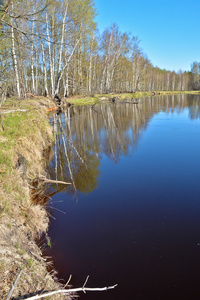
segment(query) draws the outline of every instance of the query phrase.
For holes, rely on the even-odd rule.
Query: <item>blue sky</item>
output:
[[[162,1],[154,0],[94,0],[98,13],[96,20],[99,29],[101,33],[113,23],[117,24],[122,32],[130,33],[135,36],[138,36],[141,41],[141,46],[154,66],[173,71],[173,70],[178,71],[179,69],[186,70],[190,70],[192,62],[196,61],[200,62],[200,0],[166,0]]]

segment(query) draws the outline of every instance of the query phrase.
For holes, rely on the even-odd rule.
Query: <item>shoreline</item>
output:
[[[130,98],[134,98],[136,99],[144,97],[160,96],[164,95],[168,95],[187,94],[200,95],[200,91],[147,91],[149,92],[145,92],[125,93],[114,93],[104,94],[95,94],[91,96],[86,95],[84,96],[77,95],[75,96],[71,96],[67,98],[63,98],[62,101],[64,101],[64,108],[66,103],[66,102],[75,105],[82,105],[93,104],[99,102],[111,100],[115,97],[119,100],[124,100]]]
[[[42,176],[46,176],[45,169],[46,158],[44,156],[44,151],[53,144],[53,131],[48,121],[46,110],[55,105],[51,99],[39,98],[33,99],[25,99],[21,100],[7,99],[1,109],[4,130],[0,129],[0,218],[0,298],[5,300],[8,295],[12,285],[20,274],[19,280],[13,291],[12,296],[15,300],[19,297],[29,297],[43,291],[55,290],[63,288],[56,278],[56,271],[49,273],[47,270],[48,263],[42,255],[42,251],[36,244],[36,239],[43,233],[48,234],[49,217],[44,206],[32,202],[31,192],[35,188],[32,184],[34,178]],[[66,299],[71,300],[71,296],[61,295],[55,295],[53,299]],[[46,187],[41,185],[40,189]]]

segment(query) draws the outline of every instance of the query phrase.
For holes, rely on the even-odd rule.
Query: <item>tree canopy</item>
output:
[[[193,63],[191,72],[172,72],[154,67],[141,49],[139,38],[120,31],[117,24],[113,24],[100,35],[95,19],[96,9],[93,0],[18,0],[0,0],[0,88],[10,94],[25,98],[29,92],[35,95],[45,95],[54,96],[59,93],[63,97],[76,94],[86,94],[116,92],[130,92],[140,90],[182,90],[199,89],[199,67],[197,62]]]

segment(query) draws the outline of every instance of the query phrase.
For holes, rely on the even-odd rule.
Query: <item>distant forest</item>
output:
[[[0,0],[0,93],[22,97],[26,97],[29,93],[36,95],[54,96],[58,94],[62,97],[79,94],[90,95],[97,93],[124,92],[162,90],[182,91],[187,90],[200,90],[200,63],[194,62],[191,66],[191,72],[182,71],[174,72],[154,67],[141,48],[139,38],[130,34],[121,32],[117,25],[113,24],[100,35],[98,26],[95,22],[96,10],[93,0],[54,0],[50,1],[40,0]]]

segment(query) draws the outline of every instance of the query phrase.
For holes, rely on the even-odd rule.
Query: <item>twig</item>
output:
[[[69,283],[71,280],[72,276],[71,273],[67,282],[64,287],[65,288]]]
[[[64,293],[74,293],[79,292],[81,291],[85,293],[87,291],[105,291],[110,289],[114,289],[117,285],[117,284],[112,286],[100,288],[88,288],[84,287],[78,288],[67,289],[59,290],[47,293],[41,295],[37,295],[29,298],[25,298],[28,300],[33,300],[43,298],[48,296],[52,296],[56,294],[62,293],[66,294]]]
[[[64,214],[65,214],[67,213],[57,208],[50,206],[47,207],[55,210]]]
[[[86,288],[85,287],[88,281],[89,277],[89,275],[88,275],[84,283],[82,288]]]
[[[4,19],[8,9],[11,2],[11,0],[9,0],[5,8],[4,13],[1,19],[0,24],[0,28],[2,25],[2,23]]]
[[[14,283],[13,285],[13,282],[10,290],[7,296],[6,300],[9,300],[11,297],[18,282],[24,270],[21,270]]]

